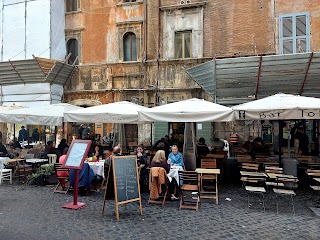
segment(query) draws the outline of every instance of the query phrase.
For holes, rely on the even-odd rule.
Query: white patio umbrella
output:
[[[79,109],[83,109],[80,107],[65,103],[58,103],[60,104],[55,104],[38,107],[28,107],[6,111],[0,111],[0,122],[17,123],[23,124],[38,125],[44,125],[61,126],[63,122],[64,112]]]
[[[235,112],[236,118],[242,120],[269,120],[304,119],[320,119],[320,98],[306,97],[302,96],[279,93],[265,98],[242,104],[231,107]]]
[[[122,101],[118,102],[90,107],[78,110],[66,112],[64,115],[66,122],[90,122],[109,123],[138,124],[138,111],[142,111],[148,108],[126,101]]]
[[[154,107],[150,109],[142,110],[139,111],[139,121],[152,122],[212,122],[216,121],[221,122],[234,120],[234,114],[231,108],[200,99],[194,98],[190,99],[181,101],[167,104],[160,106]]]

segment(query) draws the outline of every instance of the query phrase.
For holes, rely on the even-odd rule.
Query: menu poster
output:
[[[86,158],[90,149],[92,142],[91,140],[73,140],[70,147],[66,157],[66,160],[63,166],[63,167],[75,169],[81,169]]]

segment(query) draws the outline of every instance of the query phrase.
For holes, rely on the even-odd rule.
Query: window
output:
[[[123,3],[136,2],[136,0],[123,0]]]
[[[124,61],[137,61],[137,53],[136,40],[136,36],[134,33],[130,32],[129,32],[125,34],[123,38],[123,47]]]
[[[175,35],[175,58],[190,58],[192,54],[192,31],[184,31],[182,32],[176,32]]]
[[[66,12],[70,12],[77,11],[78,9],[78,0],[66,0]]]
[[[310,52],[310,22],[308,13],[300,13],[302,14],[284,15],[280,16],[279,23],[279,28],[280,32],[279,33],[280,39],[279,43],[280,47],[280,54],[300,53],[305,52]]]
[[[78,42],[77,40],[72,38],[73,39],[69,39],[67,43],[67,54],[71,53],[71,57],[70,55],[68,62],[69,64],[73,64],[73,63],[76,59],[78,56]],[[75,64],[79,64],[79,59],[77,59],[77,62],[76,60]]]

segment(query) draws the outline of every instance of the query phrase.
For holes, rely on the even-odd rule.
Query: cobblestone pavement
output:
[[[147,205],[148,194],[143,192],[143,214],[140,218],[138,204],[134,203],[128,204],[128,208],[120,207],[120,222],[116,223],[114,201],[107,200],[107,212],[101,216],[103,192],[93,192],[84,197],[79,197],[79,201],[88,203],[85,207],[79,210],[62,209],[62,205],[71,202],[73,198],[72,192],[65,194],[53,193],[53,186],[40,187],[34,186],[27,186],[23,189],[16,191],[19,186],[15,182],[12,186],[6,182],[0,186],[0,240],[15,239],[29,240],[38,239],[99,239],[320,239],[320,218],[315,216],[308,206],[314,206],[317,195],[313,196],[309,190],[298,190],[295,202],[296,214],[292,213],[290,207],[286,201],[281,202],[278,216],[276,213],[275,202],[272,196],[267,200],[265,214],[263,210],[260,196],[251,196],[250,200],[252,204],[249,210],[247,206],[247,195],[241,185],[220,185],[219,206],[215,205],[212,201],[204,200],[199,211],[189,210],[180,210],[178,202],[167,202],[163,208],[158,205]],[[231,201],[225,200],[230,197]]]

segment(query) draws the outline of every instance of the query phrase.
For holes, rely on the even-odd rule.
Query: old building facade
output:
[[[304,0],[300,1],[270,0],[231,0],[226,4],[226,0],[107,0],[66,0],[66,46],[68,52],[72,52],[71,59],[78,67],[78,71],[74,78],[65,87],[65,101],[88,106],[104,103],[126,100],[147,106],[152,106],[197,97],[215,101],[215,97],[209,94],[190,77],[184,70],[189,68],[214,59],[267,55],[290,54],[320,51],[320,41],[318,29],[320,24],[320,0]],[[153,130],[153,138],[158,138],[170,132],[172,125],[164,124],[155,124]],[[151,128],[143,125],[140,130],[139,142],[148,142]],[[208,138],[212,138],[211,123],[206,123],[198,132]],[[236,87],[230,91],[237,91]],[[110,131],[111,127],[105,129]]]

